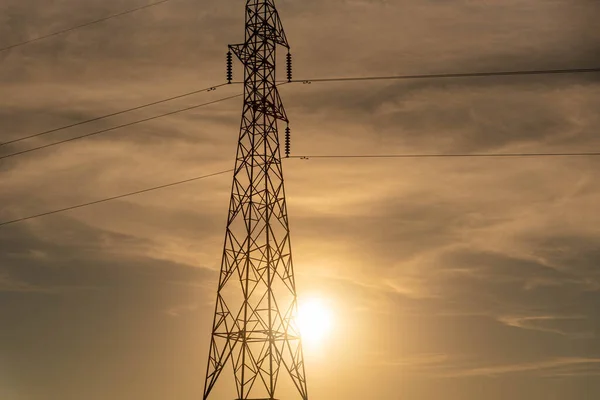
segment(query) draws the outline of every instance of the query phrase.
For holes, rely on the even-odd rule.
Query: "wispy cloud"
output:
[[[395,368],[428,377],[484,377],[593,375],[598,372],[598,319],[600,244],[600,170],[596,159],[287,160],[284,164],[299,294],[315,289],[338,294],[349,326],[339,337],[349,365],[330,365],[333,374],[350,367],[366,343],[382,351],[370,361],[390,370]],[[0,325],[18,326],[26,315],[32,326],[47,326],[43,316],[53,314],[47,337],[83,330],[96,345],[49,342],[38,352],[39,330],[29,329],[8,344],[20,397],[45,400],[53,389],[57,396],[82,398],[92,390],[98,398],[143,398],[157,400],[175,396],[165,391],[179,388],[178,399],[194,398],[199,371],[207,360],[198,352],[197,366],[164,372],[158,366],[171,366],[191,354],[188,348],[207,349],[194,334],[184,346],[177,325],[189,314],[208,335],[232,181],[226,176],[2,228],[0,232],[0,291],[23,300],[0,306]],[[347,154],[431,152],[581,150],[600,149],[600,80],[596,75],[525,77],[406,82],[368,82],[286,85],[281,94],[291,120],[294,154]],[[300,78],[597,66],[600,60],[597,20],[599,2],[566,0],[428,1],[309,0],[277,2],[294,55],[294,76]],[[173,1],[157,7],[1,54],[0,142],[223,82],[225,46],[243,38],[243,1]],[[241,99],[0,162],[0,219],[5,220],[149,187],[233,166],[241,106]],[[57,2],[6,0],[0,18],[0,39],[5,45],[122,10],[124,0],[64,0]],[[240,92],[238,85],[193,97],[2,149],[2,154]],[[367,386],[344,378],[351,396],[336,396],[340,379],[330,379],[331,391],[313,392],[320,398],[394,398],[398,383]],[[111,353],[126,333],[142,330],[148,342],[133,334],[127,361],[118,353],[87,369],[78,367],[88,360]],[[88,376],[108,376],[129,360],[139,377],[91,386]],[[164,346],[134,347],[157,342],[182,344],[182,357],[173,362]],[[56,381],[46,379],[73,351],[79,356]],[[103,292],[73,296],[69,290],[93,287]],[[170,376],[183,378],[190,371],[189,382],[167,382]],[[359,372],[373,383],[376,379],[367,367]],[[63,310],[79,310],[79,320]],[[241,78],[242,67],[235,63],[235,76]],[[31,350],[31,363],[22,359]],[[39,381],[29,371],[38,369]]]
[[[570,322],[585,322],[588,318],[584,316],[558,316],[543,315],[539,316],[499,316],[497,320],[509,326],[524,329],[557,334],[570,337],[576,339],[580,339],[591,338],[595,336],[593,331],[587,330],[577,330],[578,326],[572,327]]]
[[[394,360],[384,361],[382,364],[392,366],[405,367],[408,369],[416,369],[431,368],[437,366],[442,366],[446,364],[450,358],[448,354],[434,353],[424,353],[422,354],[418,354],[411,356]]]
[[[170,315],[172,317],[179,317],[185,314],[190,313],[198,309],[199,308],[198,304],[187,304],[183,305],[175,306],[166,310],[166,314]]]
[[[16,279],[12,278],[5,272],[0,271],[0,292],[8,292],[31,293],[54,294],[60,291],[56,288],[50,287],[46,285],[36,285]]]
[[[522,373],[542,374],[547,376],[555,373],[558,375],[563,374],[567,371],[571,370],[574,375],[580,366],[585,366],[600,373],[600,358],[574,358],[558,358],[533,362],[485,366],[461,369],[443,374],[445,377],[472,377],[476,376],[495,377],[509,374]]]

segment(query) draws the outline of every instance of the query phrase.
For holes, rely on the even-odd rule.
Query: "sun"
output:
[[[303,344],[307,344],[312,346],[321,344],[327,337],[330,333],[333,327],[333,315],[326,302],[319,298],[311,298],[304,301],[300,301],[298,308],[298,315],[296,319],[301,336]]]

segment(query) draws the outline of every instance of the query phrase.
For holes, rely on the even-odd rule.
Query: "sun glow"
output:
[[[324,301],[318,298],[311,298],[299,303],[298,315],[296,320],[299,328],[303,343],[310,345],[319,345],[325,340],[332,329],[333,325],[333,315],[330,309]]]

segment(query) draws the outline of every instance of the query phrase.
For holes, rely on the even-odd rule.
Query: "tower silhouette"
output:
[[[289,122],[278,92],[276,81],[276,56],[278,47],[290,49],[273,0],[246,0],[245,43],[229,46],[227,76],[231,83],[231,50],[244,65],[244,100],[241,124],[217,295],[203,399],[208,399],[218,380],[227,366],[231,366],[239,400],[274,400],[280,374],[291,379],[300,399],[308,400],[301,340],[295,321],[297,302],[278,130],[278,121]],[[291,57],[288,56],[288,80],[291,80]],[[289,135],[285,143],[289,146]]]

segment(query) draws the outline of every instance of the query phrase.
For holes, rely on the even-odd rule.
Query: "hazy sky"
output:
[[[600,398],[600,160],[589,158],[542,158],[534,159],[289,160],[284,165],[299,295],[327,298],[336,315],[335,330],[320,351],[306,352],[310,399],[499,400],[580,400]],[[195,400],[201,398],[231,181],[231,174],[0,228],[0,400]],[[392,82],[296,84],[280,90],[292,124],[294,154],[319,154],[600,151],[600,75],[579,75]],[[600,3],[595,0],[281,0],[277,3],[293,51],[295,78],[593,67],[600,66]],[[224,82],[226,45],[243,41],[244,1],[174,0],[168,3],[0,54],[0,142]],[[0,161],[0,222],[226,169],[233,167],[242,101],[237,99],[67,144]],[[0,47],[147,3],[143,0],[0,0]],[[241,92],[241,86],[232,86],[0,149],[1,155]]]

